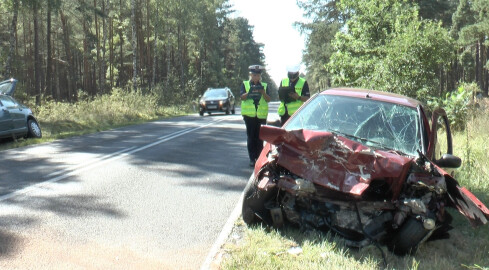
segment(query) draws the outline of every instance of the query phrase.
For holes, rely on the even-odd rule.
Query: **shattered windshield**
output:
[[[416,109],[396,104],[373,100],[341,96],[327,95],[318,95],[304,108],[289,121],[285,127],[286,130],[308,129],[309,130],[332,132],[370,147],[389,150],[399,151],[412,156],[417,156],[417,150],[421,148],[420,134],[417,113]]]

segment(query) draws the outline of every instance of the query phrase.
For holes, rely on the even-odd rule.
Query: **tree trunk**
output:
[[[177,29],[177,41],[178,59],[180,67],[180,89],[182,92],[185,91],[184,84],[184,72],[183,53],[183,47],[181,39],[183,38],[181,33],[181,29],[180,24]]]
[[[152,31],[151,33],[150,18],[150,0],[147,0],[146,3],[146,30],[146,74],[148,82],[148,84],[151,84],[150,77],[150,72],[152,64],[151,53],[151,47],[150,38]]]
[[[151,87],[153,88],[155,87],[156,79],[156,72],[157,54],[157,50],[158,34],[158,30],[159,8],[157,4],[156,8],[156,12],[154,26],[154,39],[153,58],[153,73]]]
[[[169,87],[170,78],[171,72],[171,59],[172,45],[170,44],[168,44],[167,53],[166,51],[167,65],[167,69],[166,76],[165,89],[168,89]]]
[[[83,31],[84,35],[83,44],[83,70],[82,74],[83,82],[83,90],[93,94],[90,88],[90,70],[87,56],[91,53],[90,52],[88,48],[88,28],[86,19],[83,19]]]
[[[485,89],[483,89],[483,93],[486,97],[487,96],[489,95],[489,67],[486,67],[485,70],[486,81],[485,85]],[[486,50],[486,63],[489,62],[489,45]]]
[[[55,33],[55,39],[54,37],[55,43],[55,55],[57,60],[54,63],[54,73],[53,71],[54,77],[53,79],[54,83],[53,94],[53,98],[57,101],[61,100],[60,99],[60,88],[59,77],[60,79],[59,72],[59,66],[58,62],[60,58],[60,52],[58,42],[58,36],[56,32]]]
[[[113,72],[114,62],[114,29],[113,25],[114,23],[112,18],[109,19],[110,24],[109,33],[110,38],[109,47],[109,66],[110,86],[108,87],[112,88],[114,85],[114,76]]]
[[[480,88],[482,87],[480,83],[480,72],[481,68],[480,63],[480,46],[479,39],[476,44],[475,50],[476,56],[475,54],[476,59],[475,60],[476,64],[475,71],[475,80],[479,87]]]
[[[100,50],[101,52],[100,43],[100,33],[98,20],[97,11],[96,13],[97,5],[97,0],[94,0],[94,12],[95,24],[96,44],[96,51],[97,65],[95,65],[94,79],[95,83],[94,85],[96,85],[97,75],[98,77],[98,84],[100,87],[101,83],[101,75],[100,77],[101,71],[101,61]],[[97,89],[95,86],[94,93],[95,94],[97,94]],[[98,68],[98,72],[97,74],[97,70]],[[102,0],[103,3],[104,0]]]
[[[119,71],[118,86],[122,86],[123,81],[124,69],[124,62],[123,45],[124,41],[123,30],[122,11],[122,0],[120,0],[119,3],[120,8],[119,13],[119,27],[120,47],[120,66]]]
[[[135,2],[136,6],[135,10],[136,10],[135,16],[136,34],[136,41],[137,43],[136,48],[138,49],[137,60],[138,72],[138,76],[141,86],[145,84],[147,69],[146,57],[145,48],[146,48],[145,43],[144,32],[143,25],[144,27],[143,14],[141,7],[142,7],[141,0],[136,0]]]
[[[104,16],[103,21],[103,40],[102,53],[102,57],[100,65],[100,88],[104,93],[106,90],[106,47],[108,30],[107,29],[107,19],[110,9],[110,0],[104,1],[106,0],[102,0],[103,2],[103,12]]]
[[[46,42],[47,46],[46,59],[46,93],[50,94],[53,98],[55,95],[54,90],[52,87],[52,56],[51,35],[51,3],[52,5],[51,0],[47,0],[47,23]]]
[[[23,66],[23,70],[21,70],[22,73],[27,74],[26,82],[25,83],[29,90],[26,92],[29,94],[34,95],[36,94],[32,92],[32,79],[33,77],[31,65],[32,65],[32,61],[27,62],[27,59],[31,60],[30,57],[31,57],[30,48],[31,42],[30,27],[30,23],[26,23],[26,17],[28,16],[22,16],[22,28],[24,29],[23,34],[23,47],[24,51],[23,53],[27,63]]]
[[[13,15],[11,24],[10,35],[9,53],[7,59],[5,69],[5,74],[8,78],[12,77],[12,64],[14,55],[15,43],[15,38],[17,30],[17,23],[19,4],[19,0],[14,0],[13,3]]]
[[[39,106],[41,105],[41,65],[39,49],[39,22],[38,13],[39,15],[38,7],[38,3],[34,1],[33,8],[33,13],[34,35],[34,67],[35,85],[36,101],[36,105]]]
[[[133,90],[136,91],[137,89],[137,49],[136,28],[136,21],[135,14],[136,10],[135,0],[131,0],[131,14],[132,34],[132,41],[131,41],[133,53],[133,76],[132,80],[133,84]]]
[[[67,19],[64,14],[61,8],[59,11],[60,17],[60,19],[62,23],[63,39],[63,43],[64,45],[67,58],[69,75],[68,78],[68,101],[72,100],[73,93],[75,89],[76,84],[75,69],[75,62],[72,54],[71,51],[69,39],[69,32],[67,24]],[[76,101],[76,94],[74,97]]]

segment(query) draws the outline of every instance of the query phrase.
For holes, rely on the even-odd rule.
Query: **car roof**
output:
[[[229,90],[229,88],[225,87],[222,88],[209,88],[205,91],[223,90]]]
[[[419,105],[422,106],[423,104],[418,100],[401,95],[387,92],[372,90],[368,89],[352,88],[332,88],[319,93],[322,95],[334,95],[351,97],[376,100],[384,102],[392,103],[402,105],[409,107],[415,108]]]

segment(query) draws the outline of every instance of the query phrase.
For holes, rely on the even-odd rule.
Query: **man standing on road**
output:
[[[250,80],[246,81],[243,81],[240,91],[241,101],[241,112],[246,126],[247,138],[247,145],[250,161],[249,166],[253,167],[263,148],[263,141],[259,139],[260,126],[266,124],[266,120],[268,115],[268,103],[271,99],[267,85],[267,83],[261,82],[261,74],[263,67],[259,65],[253,65],[249,67],[250,76]]]
[[[279,95],[281,102],[278,109],[278,113],[281,119],[281,124],[283,127],[284,124],[290,117],[303,103],[309,99],[310,95],[309,87],[307,82],[305,78],[299,77],[300,65],[293,65],[287,67],[288,77],[282,80],[279,89]],[[280,95],[280,91],[281,91],[286,89],[292,89],[292,91],[288,92],[285,97]]]

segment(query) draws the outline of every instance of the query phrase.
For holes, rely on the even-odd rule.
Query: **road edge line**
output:
[[[240,194],[240,198],[233,211],[230,215],[221,232],[211,248],[205,260],[200,269],[201,270],[207,270],[211,269],[211,265],[221,248],[227,240],[233,229],[235,222],[241,214],[241,207],[244,196],[244,191]]]

